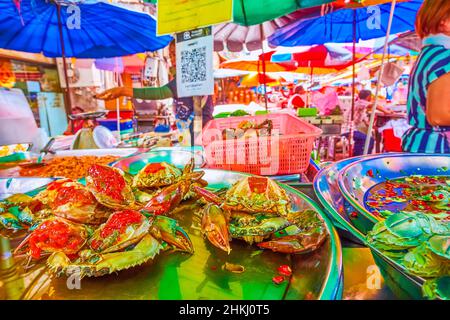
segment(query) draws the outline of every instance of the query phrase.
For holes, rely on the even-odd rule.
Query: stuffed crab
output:
[[[6,199],[2,204],[4,213],[0,214],[0,221],[4,228],[16,230],[27,229],[43,220],[53,216],[61,217],[76,223],[80,223],[97,225],[103,223],[113,211],[100,204],[89,190],[81,183],[66,179],[51,182],[45,190],[38,193],[34,198],[24,194],[18,194]]]
[[[75,224],[64,219],[55,217],[44,221],[20,244],[15,253],[17,254],[24,250],[31,258],[36,259],[50,255],[47,260],[47,265],[52,273],[69,275],[76,270],[82,276],[97,277],[133,267],[154,259],[161,250],[172,248],[184,252],[193,253],[192,244],[188,236],[175,220],[162,216],[147,216],[137,211],[131,210],[122,210],[112,214],[107,221],[95,230],[90,229],[84,225]]]
[[[176,167],[172,165],[165,162],[159,163],[149,163],[142,168],[133,178],[133,187],[140,189],[154,189],[164,187],[175,183],[179,181],[183,174],[183,171]]]
[[[88,169],[88,173],[86,177],[86,187],[90,190],[100,204],[113,209],[124,208],[135,208],[135,204],[136,200],[132,191],[130,179],[122,170],[103,165],[94,164]]]
[[[327,233],[324,223],[313,210],[306,210],[302,212],[290,212],[290,200],[286,192],[276,183],[267,177],[247,177],[236,182],[222,197],[199,187],[194,187],[197,193],[210,203],[202,210],[202,229],[207,239],[215,246],[229,253],[231,249],[229,244],[230,238],[234,238],[243,240],[250,244],[257,243],[258,247],[285,253],[303,253],[313,251],[320,247],[327,237]]]

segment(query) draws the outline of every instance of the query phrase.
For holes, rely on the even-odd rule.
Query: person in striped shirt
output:
[[[402,147],[404,151],[418,153],[450,153],[450,0],[425,0],[418,13],[416,21],[416,31],[422,40],[423,46],[415,65],[411,72],[409,83],[409,89],[407,103],[408,121],[412,127],[402,136]]]

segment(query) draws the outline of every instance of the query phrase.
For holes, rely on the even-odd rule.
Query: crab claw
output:
[[[294,235],[286,236],[275,239],[269,241],[258,243],[258,247],[265,249],[269,249],[275,252],[278,252],[292,254],[298,254],[310,252],[316,250],[323,242],[326,238],[326,234],[314,234],[310,235]]]
[[[151,235],[157,239],[161,241],[161,240],[181,251],[191,253],[191,255],[194,251],[193,245],[187,233],[181,228],[176,220],[169,218],[165,216],[155,216],[153,223],[150,230]]]
[[[214,204],[208,204],[205,208],[203,213],[201,227],[203,233],[214,246],[222,250],[227,252],[229,254],[231,250],[229,242],[229,237],[228,224],[226,216],[222,210],[218,206]]]

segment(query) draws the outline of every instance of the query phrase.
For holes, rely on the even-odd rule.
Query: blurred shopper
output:
[[[423,41],[422,49],[410,76],[407,104],[408,120],[412,127],[402,136],[402,147],[404,151],[422,153],[450,153],[450,0],[425,0],[418,13],[416,21],[416,31]]]
[[[306,94],[307,94],[303,86],[299,85],[294,88],[294,92],[293,95],[289,98],[287,107],[293,109],[303,108],[306,107]]]

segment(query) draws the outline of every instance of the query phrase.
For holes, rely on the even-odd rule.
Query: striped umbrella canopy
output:
[[[17,7],[13,0],[1,0],[0,5],[0,48],[35,53],[42,53],[48,57],[102,58],[121,56],[148,51],[154,51],[164,47],[173,39],[169,36],[156,36],[156,22],[150,15],[140,12],[125,9],[119,6],[97,1],[63,0],[20,0]],[[79,22],[76,18],[78,13]]]

